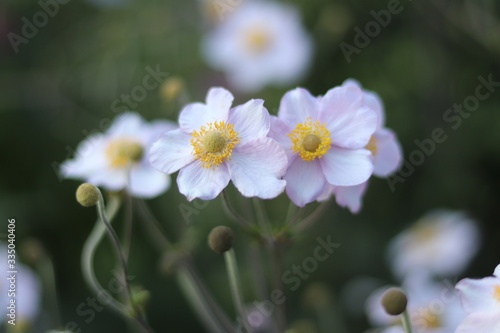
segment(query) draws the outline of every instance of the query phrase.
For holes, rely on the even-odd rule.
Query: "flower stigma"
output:
[[[227,124],[223,121],[218,121],[220,122],[209,123],[205,126],[202,126],[199,131],[193,131],[190,142],[193,147],[193,156],[202,162],[202,167],[208,168],[215,167],[229,159],[236,144],[238,144],[240,140],[236,131],[234,131],[234,125],[229,123]]]
[[[317,158],[321,158],[327,153],[331,146],[330,132],[325,127],[326,123],[321,124],[317,119],[314,123],[311,118],[307,118],[305,122],[297,124],[296,128],[287,136],[291,139],[293,145],[291,148],[294,153],[298,153],[301,158],[306,161],[311,161]]]
[[[111,141],[107,146],[105,150],[105,154],[110,166],[113,168],[120,168],[128,166],[131,163],[140,161],[142,158],[144,153],[144,149],[141,143],[136,140],[128,138],[119,138]]]

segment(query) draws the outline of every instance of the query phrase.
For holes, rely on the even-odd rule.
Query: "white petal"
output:
[[[227,90],[220,87],[211,88],[207,94],[206,103],[213,113],[219,114],[221,117],[226,111],[226,115],[232,104],[234,98],[232,94]]]
[[[287,194],[295,205],[302,207],[308,203],[317,200],[319,196],[323,193],[324,187],[328,185],[324,176],[319,160],[307,161],[303,161],[301,157],[296,157],[291,163],[284,178],[287,182],[286,191]]]
[[[93,173],[87,177],[87,182],[96,185],[94,186],[102,187],[108,190],[113,191],[117,191],[121,190],[125,188],[127,184],[127,172],[125,168],[115,169],[108,168],[102,170],[98,172]]]
[[[500,308],[500,301],[495,299],[495,295],[496,287],[500,286],[500,278],[492,277],[486,277],[482,279],[463,279],[457,283],[456,288],[460,291],[462,304],[465,311],[469,313],[479,311],[490,311],[497,308]]]
[[[171,180],[169,175],[164,174],[154,169],[150,166],[141,165],[134,168],[132,168],[130,176],[130,190],[131,194],[135,197],[148,198],[152,198],[157,196],[161,194],[169,188]]]
[[[500,264],[498,265],[497,266],[494,271],[494,274],[493,275],[499,278],[500,278]]]
[[[168,174],[175,172],[193,161],[194,157],[192,154],[192,148],[190,141],[191,136],[178,129],[166,133],[151,146],[149,153],[149,161],[154,168]]]
[[[374,175],[381,177],[387,177],[399,168],[402,158],[402,149],[394,133],[388,129],[382,129],[373,134],[376,140],[377,150],[373,160],[374,166]]]
[[[285,173],[288,162],[286,155],[280,145],[275,141],[269,138],[260,138],[235,147],[231,159],[227,162],[233,183],[244,196],[249,197],[258,197],[264,199],[271,199],[283,192],[286,182],[281,179]]]
[[[218,121],[227,121],[229,111],[233,98],[230,92],[222,88],[211,88],[207,95],[206,104],[200,103],[192,103],[185,106],[182,110],[179,116],[179,125],[185,132],[190,133],[195,130],[198,131],[200,127]]]
[[[363,184],[352,186],[335,186],[335,194],[336,200],[339,205],[343,207],[347,207],[353,213],[358,213],[361,207],[362,199],[367,187],[367,182],[361,183]]]
[[[455,332],[456,333],[500,333],[500,310],[497,309],[495,312],[494,310],[487,312],[478,312],[468,315],[465,319],[460,325]]]
[[[372,160],[370,151],[363,149],[357,149],[353,150],[349,149],[344,149],[332,146],[328,152],[320,159],[323,172],[328,182],[333,185],[340,186],[349,186],[358,185],[368,180],[373,170]]]
[[[133,135],[138,132],[141,132],[146,123],[140,116],[139,114],[131,112],[125,112],[116,117],[108,130],[106,134],[112,137],[126,136]]]
[[[384,109],[383,103],[378,94],[372,91],[367,90],[363,89],[361,85],[357,80],[353,79],[348,79],[342,83],[342,87],[356,87],[362,90],[363,94],[364,104],[373,110],[377,113],[378,121],[378,129],[382,128],[385,122],[385,118]]]
[[[107,141],[103,134],[95,134],[90,136],[80,143],[77,148],[74,159],[63,162],[60,171],[62,176],[66,178],[83,179],[94,173],[107,168],[108,164],[104,152]]]
[[[211,200],[218,196],[223,189],[227,186],[230,180],[230,175],[227,167],[224,162],[216,167],[210,168],[204,168],[199,160],[195,160],[194,162],[181,169],[177,178],[177,181],[180,193],[184,194],[190,202],[191,201],[196,198],[204,200]]]
[[[318,100],[305,89],[301,88],[296,88],[296,89],[289,91],[282,97],[278,113],[278,117],[285,123],[293,128],[298,124],[303,122],[307,117],[311,117],[314,121],[318,118],[319,104]]]
[[[264,138],[268,134],[270,127],[270,117],[268,111],[263,105],[264,101],[259,99],[253,99],[243,105],[236,107],[230,111],[229,115],[228,122],[234,125],[234,129],[240,138],[240,144],[243,144],[251,140],[259,138]]]
[[[353,149],[362,148],[366,145],[377,126],[377,116],[375,112],[369,108],[363,105],[363,96],[361,90],[355,87],[339,87],[329,90],[321,100],[320,105],[319,118],[321,122],[325,122],[331,136],[332,142],[336,145],[340,147]]]

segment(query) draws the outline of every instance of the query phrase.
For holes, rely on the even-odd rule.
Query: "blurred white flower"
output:
[[[411,277],[405,281],[402,287],[408,297],[408,304],[407,309],[413,329],[413,333],[453,333],[464,316],[464,313],[460,305],[460,299],[452,284],[448,282],[438,283],[433,281],[426,275],[417,275]],[[400,316],[392,316],[386,313],[381,304],[381,299],[383,294],[390,286],[386,286],[375,290],[367,300],[366,305],[366,309],[369,320],[372,325],[382,327],[381,332],[386,333],[404,333],[404,329],[401,325]]]
[[[439,210],[430,213],[419,220],[412,226],[394,238],[389,245],[388,254],[389,262],[395,275],[399,277],[405,277],[421,270],[441,276],[454,276],[461,273],[469,262],[478,251],[480,241],[478,228],[475,222],[470,219],[462,212],[443,210]]]
[[[168,189],[170,185],[170,177],[152,168],[146,157],[150,144],[162,134],[177,127],[173,122],[165,121],[157,121],[147,124],[137,113],[124,113],[117,117],[109,129],[103,134],[95,134],[88,137],[78,146],[75,158],[64,162],[61,168],[61,173],[65,178],[80,179],[97,186],[101,186],[113,192],[127,188],[128,182],[131,195],[144,198],[151,198],[159,195]]]
[[[254,92],[269,84],[281,86],[290,86],[299,80],[304,74],[309,65],[312,54],[312,41],[302,27],[299,12],[291,5],[270,1],[246,0],[226,13],[222,21],[205,37],[202,48],[203,54],[208,64],[226,73],[230,84],[235,88],[244,92]]]
[[[15,268],[16,273],[12,274],[7,272],[13,270],[8,268],[7,263],[8,248],[4,243],[0,245],[0,304],[5,314],[0,319],[0,323],[11,320],[8,314],[10,311],[8,307],[13,301],[15,305],[15,321],[16,325],[20,323],[24,324],[33,322],[36,318],[40,311],[41,289],[41,285],[38,276],[28,267],[16,261]],[[10,290],[10,281],[15,282],[15,290]],[[12,280],[8,279],[13,276]]]
[[[498,265],[494,272],[494,276],[477,279],[463,279],[455,286],[459,290],[463,308],[468,314],[457,330],[456,333],[466,333],[487,332],[496,333],[500,332],[500,265]]]

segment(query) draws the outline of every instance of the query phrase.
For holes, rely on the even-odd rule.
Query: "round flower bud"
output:
[[[216,253],[221,254],[229,250],[233,247],[234,241],[234,234],[232,230],[228,227],[224,226],[220,226],[213,228],[208,237],[208,243],[210,248]]]
[[[91,184],[87,183],[82,183],[78,188],[76,192],[76,198],[79,203],[83,206],[86,207],[90,207],[96,205],[99,200],[99,189],[95,186]]]
[[[391,315],[399,315],[403,313],[406,309],[408,300],[406,295],[402,289],[394,287],[390,288],[383,294],[381,302],[386,312]]]

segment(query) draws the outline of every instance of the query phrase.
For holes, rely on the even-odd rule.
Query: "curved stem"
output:
[[[329,202],[329,200],[322,202],[311,214],[298,223],[298,224],[295,228],[295,232],[300,232],[312,226],[325,211],[328,206]]]
[[[230,202],[226,190],[222,190],[222,199],[224,207],[229,216],[238,223],[245,229],[247,229],[250,224],[247,220],[238,213],[236,211]]]
[[[412,333],[412,332],[409,315],[407,310],[405,310],[402,315],[402,320],[403,326],[405,333]]]
[[[138,210],[137,211],[141,217],[148,232],[148,235],[155,244],[156,248],[160,251],[164,251],[165,249],[172,248],[172,244],[165,235],[165,233],[161,225],[150,210],[146,203],[143,200],[139,199],[135,201],[138,206]]]
[[[104,293],[109,300],[109,304],[111,308],[120,314],[128,313],[128,307],[115,299],[102,287],[97,278],[93,266],[94,258],[96,250],[106,231],[105,225],[98,220],[98,219],[83,247],[81,262],[83,276],[85,281],[88,286],[95,294],[100,293]],[[120,199],[116,196],[112,196],[109,201],[106,211],[106,215],[112,220],[116,214],[121,204]]]

